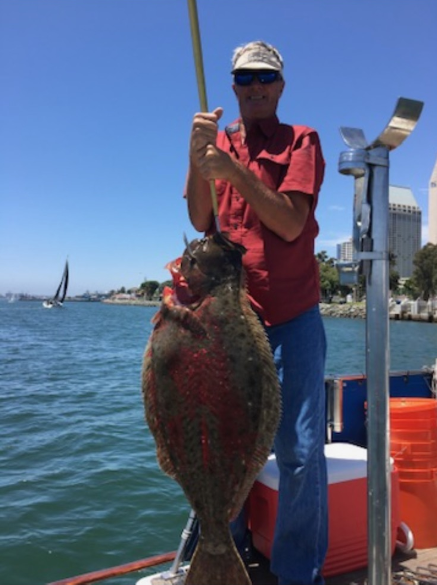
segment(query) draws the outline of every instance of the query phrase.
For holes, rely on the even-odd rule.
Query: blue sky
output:
[[[200,109],[193,57],[187,4],[186,0],[0,0],[0,292],[51,294],[56,289],[67,255],[71,266],[70,295],[139,285],[144,279],[167,280],[166,262],[178,256],[183,248],[183,233],[194,238],[182,196],[186,172],[189,132],[193,114]],[[236,119],[238,112],[231,88],[230,59],[235,46],[259,38],[276,45],[284,57],[286,85],[278,113],[283,122],[306,124],[319,130],[327,166],[317,214],[321,230],[315,248],[335,257],[335,244],[351,236],[353,180],[338,173],[338,157],[345,148],[338,131],[341,126],[361,127],[371,142],[387,124],[399,96],[425,101],[424,113],[412,135],[391,156],[390,183],[411,188],[423,213],[423,244],[427,241],[428,185],[437,154],[437,34],[437,2],[430,0],[197,0],[209,108],[224,107],[224,124]]]

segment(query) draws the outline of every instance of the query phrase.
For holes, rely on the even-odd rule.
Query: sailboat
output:
[[[67,259],[64,269],[61,280],[54,296],[50,299],[43,301],[43,308],[59,308],[63,307],[63,303],[66,296],[67,292],[69,277],[69,268],[68,261]]]

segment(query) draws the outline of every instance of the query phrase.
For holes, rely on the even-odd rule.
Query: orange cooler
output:
[[[329,538],[329,547],[323,571],[325,577],[340,574],[366,566],[368,561],[367,552],[367,450],[351,444],[343,443],[333,443],[325,446],[328,472]],[[279,481],[279,473],[275,456],[271,455],[252,488],[249,499],[249,519],[254,547],[266,557],[270,559],[277,511],[277,497]],[[399,487],[397,470],[392,466],[392,553],[395,547],[397,529],[400,523],[399,510]]]

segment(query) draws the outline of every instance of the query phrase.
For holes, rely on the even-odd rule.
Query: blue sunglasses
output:
[[[277,81],[282,79],[280,72],[276,71],[245,71],[241,70],[234,73],[234,81],[236,85],[243,86],[247,86],[251,85],[256,78],[260,84],[266,85],[271,84]]]

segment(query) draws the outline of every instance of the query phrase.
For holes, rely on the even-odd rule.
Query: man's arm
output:
[[[312,203],[311,195],[295,191],[281,193],[268,188],[256,175],[237,160],[215,146],[218,128],[217,123],[224,111],[218,107],[213,113],[196,114],[194,118],[190,143],[190,164],[187,182],[187,197],[190,219],[196,230],[205,231],[210,227],[212,219],[212,204],[209,184],[209,180],[218,179],[230,182],[251,206],[262,223],[287,242],[297,238],[304,228]]]
[[[262,223],[277,235],[286,241],[290,242],[297,238],[303,230],[311,207],[312,199],[310,195],[296,191],[282,193],[273,190],[268,187],[251,171],[242,165],[238,161],[234,161],[234,171],[229,180],[250,205],[257,215]]]
[[[186,195],[188,207],[189,218],[194,228],[198,231],[203,232],[207,231],[211,224],[213,216],[212,200],[209,182],[202,177],[196,166],[190,163],[186,187]]]

